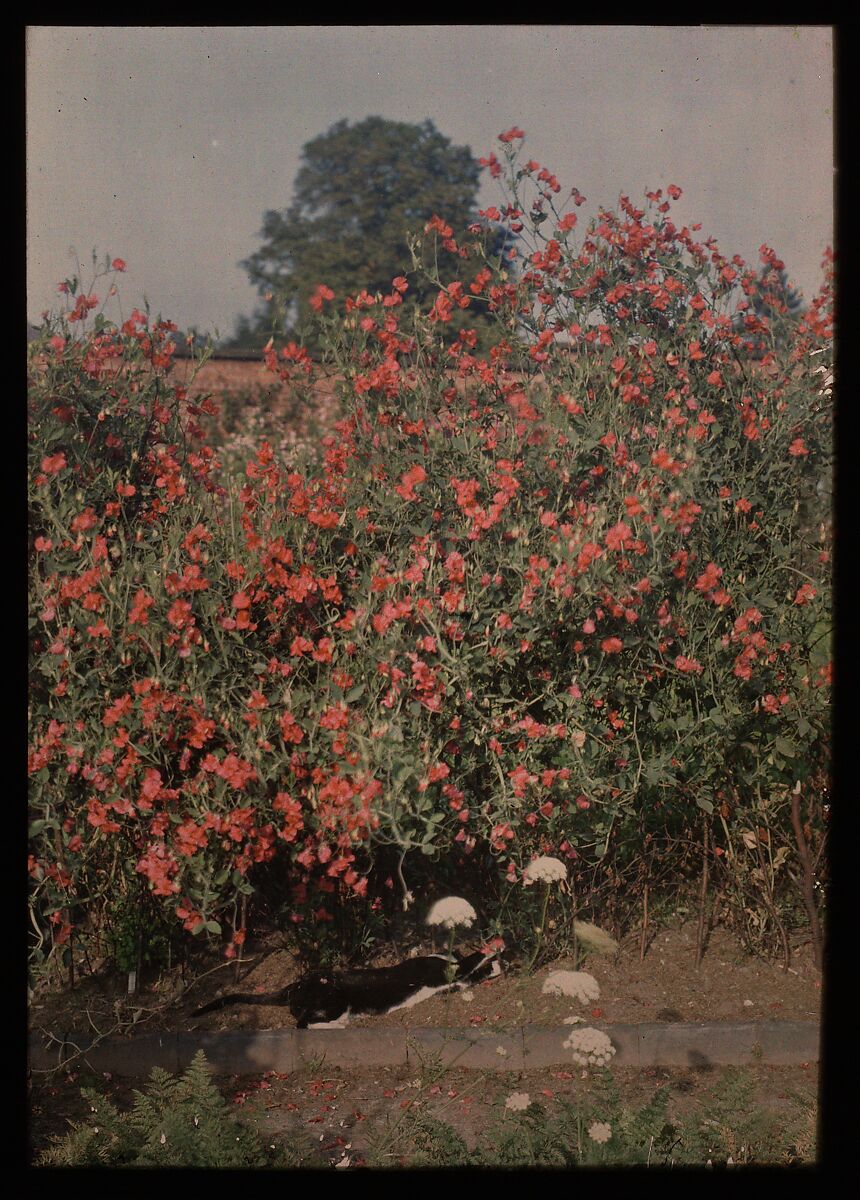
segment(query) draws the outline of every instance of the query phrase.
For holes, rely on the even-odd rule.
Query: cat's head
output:
[[[499,976],[503,971],[504,967],[501,950],[487,947],[483,947],[479,950],[465,954],[457,952],[455,956],[458,964],[458,981],[474,983]]]

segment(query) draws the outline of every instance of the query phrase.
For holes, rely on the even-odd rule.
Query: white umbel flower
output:
[[[558,970],[549,973],[543,983],[542,990],[544,994],[564,995],[578,999],[583,1003],[588,1003],[599,999],[599,984],[589,973]]]
[[[508,1096],[505,1102],[505,1109],[513,1111],[523,1111],[528,1108],[530,1101],[529,1093],[515,1093]]]
[[[612,1135],[612,1130],[610,1124],[603,1122],[595,1122],[588,1128],[588,1134],[591,1140],[600,1144],[604,1144],[609,1141]]]
[[[564,863],[556,858],[547,856],[540,856],[528,864],[523,873],[524,880],[528,883],[539,881],[548,883],[558,881],[565,881],[567,877],[567,869]]]
[[[829,396],[832,394],[832,388],[834,381],[834,376],[832,368],[828,369],[826,366],[822,365],[814,368],[813,373],[824,375],[823,385],[818,395]],[[823,347],[810,351],[810,356],[814,356],[825,352]]]
[[[616,1052],[615,1048],[606,1034],[599,1030],[589,1027],[581,1029],[574,1029],[563,1044],[563,1048],[570,1050],[574,1062],[586,1067],[591,1066],[605,1066]]]
[[[450,930],[458,926],[470,927],[477,918],[477,914],[470,904],[463,898],[450,896],[436,902],[431,909],[426,919],[426,924],[433,926],[440,926]]]

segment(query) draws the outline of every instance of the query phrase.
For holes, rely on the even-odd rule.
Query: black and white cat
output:
[[[310,1027],[343,1027],[350,1015],[384,1014],[410,1007],[435,994],[451,990],[458,990],[501,973],[498,953],[479,951],[465,955],[455,951],[452,956],[437,954],[415,957],[390,967],[313,972],[277,991],[266,994],[230,993],[195,1010],[191,1015],[195,1017],[238,1003],[257,1005],[288,1005],[299,1029]],[[452,965],[455,971],[453,981],[447,977]]]

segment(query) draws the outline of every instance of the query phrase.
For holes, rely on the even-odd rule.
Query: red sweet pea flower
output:
[[[324,303],[334,299],[334,292],[327,286],[323,284],[319,284],[315,290],[309,301],[310,306],[317,312],[321,311]]]
[[[696,590],[707,592],[711,590],[715,587],[723,573],[722,569],[712,562],[707,564],[705,570],[697,579],[695,585]]]
[[[620,638],[616,637],[610,637],[603,640],[600,644],[600,648],[607,654],[613,654],[621,652],[623,644]]]
[[[426,472],[420,464],[416,464],[402,474],[400,483],[395,486],[395,491],[406,501],[411,501],[417,499],[418,497],[415,491],[415,486],[425,481],[427,477]]]
[[[488,158],[479,158],[478,162],[481,167],[488,167],[490,173],[493,178],[498,178],[501,173],[501,167],[494,153],[491,152]]]
[[[47,474],[56,474],[67,467],[67,462],[65,453],[61,452],[57,454],[43,458],[41,465],[41,470]]]
[[[605,539],[605,543],[610,550],[619,550],[623,548],[623,543],[630,540],[632,536],[632,530],[623,522],[619,522],[607,532]]]

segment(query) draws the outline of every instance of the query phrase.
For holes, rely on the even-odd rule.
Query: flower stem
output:
[[[455,977],[456,969],[453,959],[454,928],[452,927],[449,932],[448,951],[448,962],[445,971],[445,976],[448,983],[452,983]]]
[[[536,946],[530,961],[526,969],[526,973],[531,972],[539,953],[547,915],[549,895],[549,883],[544,883],[544,900],[542,910],[540,925],[538,930]]]

